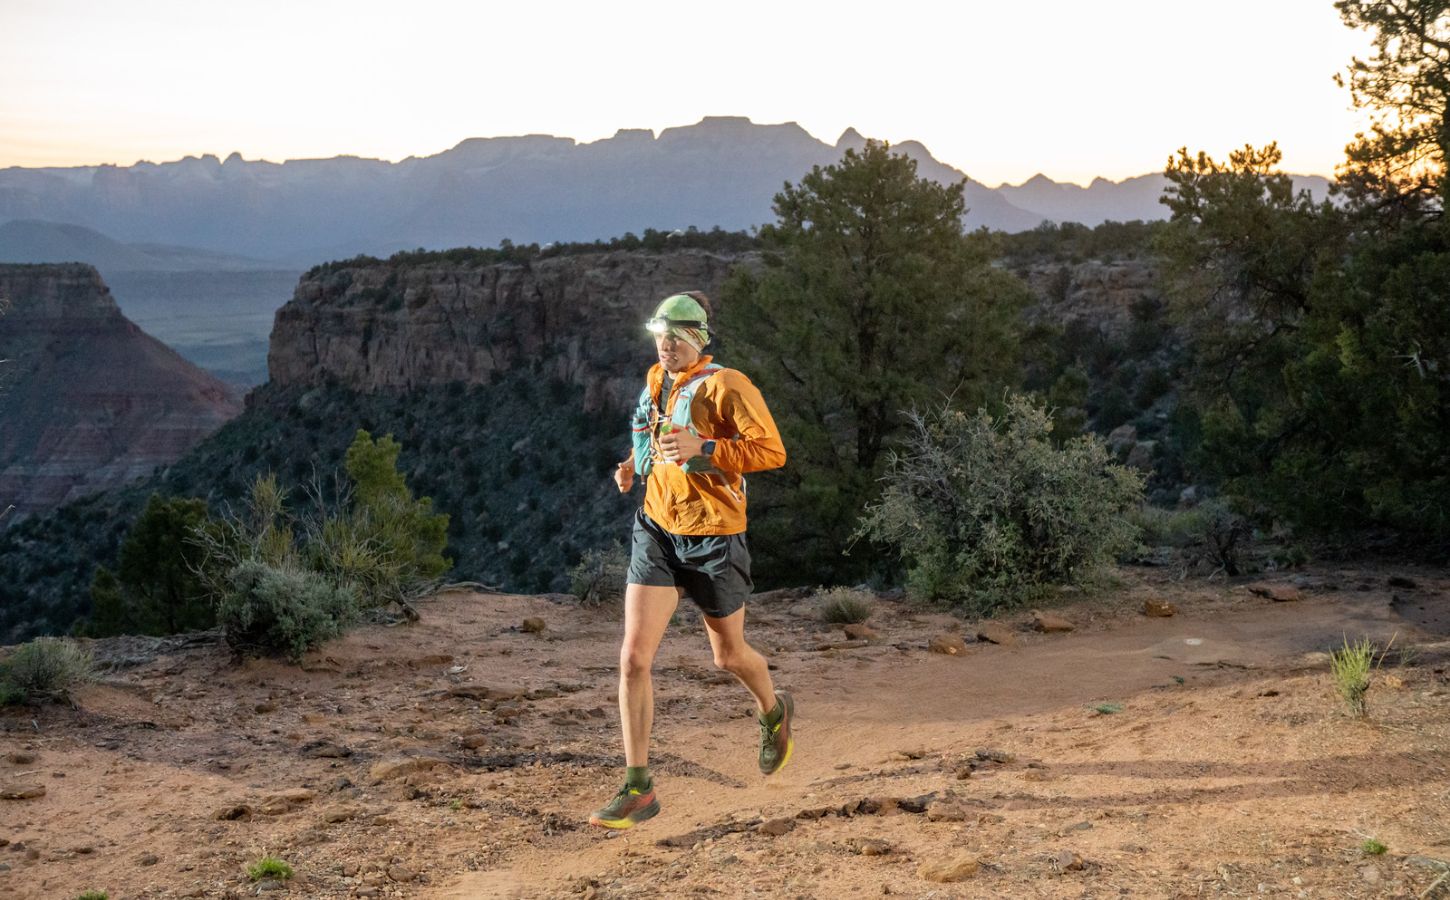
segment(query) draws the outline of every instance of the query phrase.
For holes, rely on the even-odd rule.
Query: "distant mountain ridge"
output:
[[[588,143],[546,135],[468,139],[439,154],[390,162],[353,156],[274,162],[208,155],[161,163],[0,170],[0,222],[35,220],[70,223],[100,231],[140,252],[136,244],[184,245],[214,252],[303,265],[365,253],[384,256],[401,249],[494,246],[505,238],[519,243],[602,239],[651,228],[747,229],[773,220],[770,203],[785,182],[796,182],[814,166],[832,164],[849,148],[863,147],[867,138],[848,128],[833,145],[814,138],[796,123],[757,124],[744,117],[722,116],[659,132],[622,128],[613,137]],[[993,188],[972,180],[966,186],[967,226],[1021,232],[1047,220],[1084,222],[1163,218],[1166,211],[1157,201],[1162,175],[1149,175],[1116,183],[1098,179],[1088,189],[1035,178],[1022,185]],[[965,174],[935,159],[923,144],[908,140],[892,146],[916,160],[921,175],[943,182],[958,182]]]

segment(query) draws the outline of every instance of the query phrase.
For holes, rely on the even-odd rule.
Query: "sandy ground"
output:
[[[1268,895],[1329,898],[1450,896],[1450,877],[1437,888],[1450,842],[1450,571],[1373,566],[1313,568],[1294,576],[1303,599],[1279,603],[1249,592],[1250,583],[1291,584],[1289,577],[1177,581],[1164,569],[1122,569],[1113,588],[1054,609],[1077,626],[1071,634],[1036,634],[1025,615],[1007,618],[1015,644],[976,642],[976,624],[883,599],[870,622],[880,639],[863,644],[818,621],[810,598],[766,597],[751,605],[748,633],[797,698],[797,749],[787,769],[767,780],[755,770],[757,731],[745,690],[713,666],[697,615],[686,602],[657,659],[654,769],[663,813],[629,832],[608,833],[584,822],[621,782],[614,668],[620,624],[617,609],[581,610],[569,598],[452,594],[424,605],[421,624],[365,627],[310,654],[300,668],[277,661],[237,662],[218,644],[119,639],[94,648],[117,665],[67,707],[9,709],[0,714],[0,788],[37,797],[0,800],[0,897],[69,899],[90,888],[117,897],[329,897],[1180,897]],[[1395,642],[1370,690],[1368,720],[1351,719],[1333,692],[1325,652],[1348,636]],[[285,884],[251,882],[245,867],[268,853],[286,860],[297,874]],[[929,653],[931,637],[964,632],[965,654]],[[1152,619],[1141,612],[1145,599],[1171,600],[1178,615]],[[542,634],[520,629],[526,616],[545,620]],[[1389,847],[1377,857],[1360,849],[1370,837]]]

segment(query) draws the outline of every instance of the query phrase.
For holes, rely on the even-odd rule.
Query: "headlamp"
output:
[[[646,324],[646,329],[655,334],[663,334],[672,329],[681,329],[685,328],[700,329],[706,329],[706,322],[697,320],[686,320],[657,317],[649,320]]]

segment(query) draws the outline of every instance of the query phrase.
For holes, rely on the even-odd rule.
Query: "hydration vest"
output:
[[[632,431],[633,455],[636,474],[646,478],[657,457],[661,461],[655,439],[662,425],[670,426],[669,430],[688,430],[691,434],[698,435],[691,422],[691,404],[696,391],[708,377],[723,369],[720,365],[710,363],[678,387],[678,395],[670,418],[666,421],[655,402],[648,383],[643,389],[632,417]],[[686,461],[681,466],[684,472],[692,474],[709,474],[718,472],[708,458],[702,455]],[[662,386],[661,404],[669,403]]]

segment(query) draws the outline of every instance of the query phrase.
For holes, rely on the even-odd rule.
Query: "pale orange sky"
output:
[[[1287,171],[1330,175],[1362,120],[1331,76],[1369,48],[1366,36],[1343,27],[1329,0],[1222,0],[1212,3],[1116,2],[960,3],[762,3],[749,0],[725,6],[672,3],[343,2],[306,0],[216,3],[211,0],[0,0],[0,167],[165,161],[205,153],[277,160],[351,154],[392,160],[441,152],[468,137],[546,133],[592,142],[622,129],[689,125],[708,115],[746,115],[759,124],[795,121],[827,143],[851,126],[870,137],[921,141],[939,159],[988,184],[1019,183],[1037,172],[1080,184],[1098,175],[1115,179],[1157,170],[1179,145],[1222,156],[1238,145],[1279,141]]]

